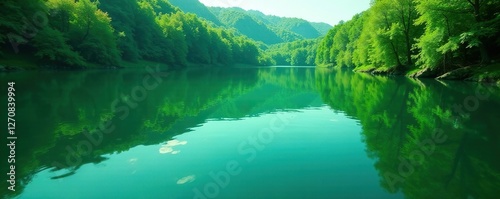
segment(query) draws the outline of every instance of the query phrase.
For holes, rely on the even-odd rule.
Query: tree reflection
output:
[[[160,149],[160,153],[176,153],[172,146],[174,136],[187,132],[192,128],[201,125],[208,119],[239,118],[278,111],[282,111],[309,106],[317,97],[314,84],[314,68],[304,69],[291,68],[281,69],[266,68],[260,69],[225,69],[192,69],[169,72],[159,86],[147,92],[143,100],[135,100],[132,92],[142,85],[147,72],[120,70],[121,71],[44,72],[40,75],[27,72],[14,77],[19,83],[18,88],[27,94],[18,98],[18,122],[32,125],[24,125],[18,128],[20,140],[25,141],[18,145],[17,161],[22,162],[16,169],[17,183],[16,194],[21,194],[24,188],[38,172],[49,168],[53,173],[52,179],[60,179],[76,174],[83,165],[100,163],[107,160],[106,155],[124,152],[138,145],[153,145],[169,141]]]
[[[37,173],[45,169],[54,170],[53,180],[74,175],[82,165],[106,161],[106,154],[120,153],[139,145],[155,145],[171,140],[159,150],[164,153],[175,153],[174,146],[185,142],[172,140],[174,136],[187,132],[211,119],[236,119],[279,111],[291,111],[311,106],[318,107],[326,104],[332,108],[360,121],[368,156],[374,159],[380,178],[380,185],[390,192],[403,192],[407,198],[494,198],[499,195],[500,179],[500,137],[496,129],[500,129],[500,115],[495,111],[500,100],[498,89],[479,85],[427,80],[414,80],[401,77],[386,77],[358,74],[343,70],[298,68],[225,69],[171,71],[158,87],[148,92],[144,100],[130,101],[132,92],[148,73],[139,74],[135,71],[44,72],[44,74],[28,73],[18,74],[16,87],[24,93],[18,97],[17,121],[25,125],[18,126],[19,140],[16,157],[16,174],[18,181],[15,193],[19,194]],[[489,100],[483,100],[477,110],[461,112],[454,111],[454,104],[462,104],[478,87],[492,93]],[[103,134],[102,141],[97,134],[107,123],[111,132]],[[90,143],[91,149],[85,148],[83,141]],[[127,112],[119,107],[129,107]]]
[[[24,186],[29,183],[35,174],[46,169],[57,171],[52,178],[57,179],[73,175],[83,165],[91,163],[99,163],[107,159],[104,155],[126,151],[138,145],[153,145],[169,140],[176,135],[188,132],[190,128],[205,122],[206,117],[201,116],[204,111],[225,100],[241,95],[256,85],[257,77],[257,70],[234,69],[213,70],[195,70],[173,71],[154,89],[147,92],[143,100],[129,101],[133,96],[133,91],[142,84],[147,73],[123,70],[121,71],[45,72],[41,75],[30,73],[19,74],[13,77],[18,82],[17,89],[24,91],[17,100],[17,122],[21,124],[17,130],[21,141],[17,146],[16,163],[16,175],[17,179],[16,194],[22,193]],[[109,132],[99,132],[102,126],[108,124],[112,127]],[[2,182],[3,187],[7,187],[6,182]]]
[[[482,101],[478,110],[466,112],[455,112],[452,106],[461,103],[469,96],[478,88],[492,89],[481,85],[461,84],[446,85],[432,80],[413,80],[397,77],[380,77],[363,74],[353,74],[349,71],[335,70],[316,70],[316,85],[324,101],[334,109],[343,111],[347,114],[360,120],[367,149],[368,156],[376,160],[375,167],[379,173],[381,186],[391,193],[403,192],[407,198],[494,198],[500,194],[500,162],[497,158],[500,154],[499,134],[493,129],[500,129],[497,113],[489,110],[498,107],[498,96],[492,96],[493,100]]]

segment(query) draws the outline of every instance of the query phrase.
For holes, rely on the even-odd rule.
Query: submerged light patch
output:
[[[173,147],[182,145],[186,145],[187,143],[187,141],[171,140],[169,141],[159,149],[159,152],[162,154],[175,154],[173,155],[180,153],[180,150],[174,150],[174,148]]]
[[[195,181],[196,177],[195,175],[191,175],[184,177],[178,180],[177,183],[178,184],[180,185],[188,183]]]

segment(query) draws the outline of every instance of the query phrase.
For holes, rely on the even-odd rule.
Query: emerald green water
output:
[[[401,77],[380,77],[340,70],[331,70],[302,67],[271,67],[273,68],[219,69],[197,69],[167,72],[151,72],[134,70],[62,71],[26,72],[1,74],[1,91],[7,90],[6,81],[16,81],[16,192],[7,190],[8,184],[3,179],[1,195],[7,198],[220,198],[485,198],[496,198],[500,193],[500,91],[497,87],[461,82],[441,82],[433,80],[414,80]],[[2,114],[0,121],[6,121],[6,114]],[[2,164],[2,171],[8,172],[7,167]],[[2,149],[2,158],[9,155]],[[2,95],[2,101],[6,103],[6,96]]]

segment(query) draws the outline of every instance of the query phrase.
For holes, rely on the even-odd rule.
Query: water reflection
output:
[[[25,188],[39,172],[49,169],[53,180],[70,178],[87,166],[106,164],[113,154],[125,153],[137,146],[155,146],[155,154],[178,161],[203,156],[189,157],[194,152],[183,148],[201,145],[176,137],[192,131],[210,121],[227,122],[261,117],[278,112],[302,112],[306,110],[324,110],[325,103],[335,112],[357,121],[360,125],[362,140],[366,148],[367,156],[374,160],[382,188],[391,193],[402,193],[408,198],[493,198],[499,195],[500,179],[500,138],[498,132],[500,128],[500,91],[496,88],[477,84],[457,82],[440,82],[432,80],[415,80],[397,77],[384,77],[353,73],[348,71],[307,68],[262,68],[258,69],[231,69],[175,71],[164,77],[159,86],[144,93],[136,93],[148,72],[128,71],[43,72],[9,73],[9,78],[15,79],[19,90],[17,120],[20,125],[18,129],[20,142],[17,146],[17,161],[16,174],[18,181],[15,194],[21,194]],[[297,150],[294,146],[302,146],[306,149],[328,149],[326,143],[297,143],[284,145],[308,162],[295,162],[309,172],[320,171],[323,176],[333,175],[337,163],[305,157],[308,150]],[[204,182],[200,174],[186,171],[168,179],[178,186],[197,185]],[[314,132],[326,130],[315,111],[309,123],[296,123],[294,128],[309,129]],[[142,156],[138,155],[123,160],[132,167],[132,174],[141,173]],[[290,170],[290,176],[296,172],[290,165],[269,161],[268,170]],[[348,121],[340,116],[326,119],[338,128]],[[319,193],[312,193],[310,198],[329,198]],[[221,142],[227,141],[231,135],[216,137]],[[278,179],[270,178],[268,186],[274,186],[272,182],[282,182]],[[332,167],[328,170],[317,164],[321,162]],[[302,139],[306,140],[318,135],[311,133]],[[210,131],[211,135],[196,135],[201,136],[216,136],[218,131]],[[295,182],[296,187],[305,186],[305,182]],[[265,154],[283,154],[276,150]],[[296,193],[309,191],[296,188]],[[253,186],[242,182],[241,187]],[[205,145],[217,148],[212,142]]]
[[[138,92],[149,72],[123,70],[119,71],[98,71],[28,72],[8,74],[9,79],[16,81],[17,96],[17,123],[22,124],[18,126],[18,139],[23,141],[17,144],[17,160],[16,175],[18,181],[15,194],[20,194],[38,171],[49,169],[57,174],[51,178],[58,179],[74,175],[83,165],[101,163],[107,160],[106,154],[111,154],[124,152],[135,146],[156,144],[171,140],[173,136],[187,132],[193,127],[203,123],[206,117],[202,112],[228,99],[243,94],[255,85],[257,78],[257,70],[236,69],[234,70],[197,70],[173,71],[163,78],[159,86],[144,93]],[[7,187],[6,181],[2,181],[1,186]],[[177,149],[169,153],[179,153]],[[13,193],[1,191],[6,195]],[[163,152],[169,151],[165,147]],[[7,167],[2,167],[2,172]]]
[[[317,84],[325,103],[336,109],[343,110],[348,114],[359,119],[363,128],[363,134],[369,156],[377,160],[375,165],[381,179],[381,186],[393,193],[401,191],[408,198],[494,198],[500,194],[500,159],[500,141],[498,131],[500,129],[498,88],[478,84],[455,82],[442,83],[431,80],[414,80],[396,77],[375,77],[367,75],[352,75],[348,72],[341,71],[335,72],[317,70]]]

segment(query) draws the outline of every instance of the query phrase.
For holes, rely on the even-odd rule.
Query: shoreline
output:
[[[439,80],[446,80],[472,82],[482,83],[500,86],[500,66],[499,62],[494,64],[486,65],[467,66],[455,69],[444,73],[432,70],[428,68],[420,69],[415,69],[408,71],[396,70],[393,68],[388,68],[384,67],[380,68],[370,67],[361,67],[353,69],[352,72],[367,73],[372,75],[391,76],[403,76],[416,79],[427,78]],[[163,63],[142,60],[137,62],[125,62],[120,66],[106,66],[92,65],[89,67],[78,67],[74,68],[66,67],[59,67],[47,65],[39,65],[35,67],[36,63],[30,63],[30,66],[18,66],[4,65],[0,64],[0,73],[5,73],[27,71],[42,71],[46,70],[63,71],[97,70],[99,70],[139,69],[145,65],[159,65],[168,70],[175,70],[180,68],[178,67],[173,67]],[[232,65],[214,64],[201,64],[189,63],[182,68],[207,68],[212,66],[221,67],[240,67],[244,68],[249,67],[268,67],[270,66],[265,66],[242,64],[237,63]],[[328,65],[323,66],[315,66],[318,68],[347,68]]]
[[[374,75],[391,76],[404,76],[408,78],[419,79],[425,78],[429,79],[473,82],[495,85],[500,87],[500,64],[491,64],[489,65],[479,65],[467,66],[451,70],[444,73],[434,70],[428,68],[420,69],[415,69],[408,71],[397,71],[392,68],[376,68],[368,67],[356,69],[353,69],[353,72],[366,73]]]

